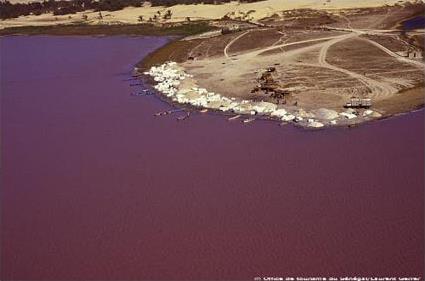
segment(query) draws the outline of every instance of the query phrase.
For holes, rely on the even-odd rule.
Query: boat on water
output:
[[[204,113],[208,112],[208,109],[204,109],[199,112]]]
[[[167,115],[167,111],[162,111],[164,112],[158,112],[153,115],[155,116],[160,116]]]
[[[177,117],[177,121],[183,121],[190,117],[190,112],[187,112],[187,114],[182,116]]]
[[[256,120],[255,118],[249,118],[242,121],[245,123],[250,123]]]
[[[174,109],[176,110],[171,110],[159,112],[155,113],[154,116],[162,116],[171,114],[179,112],[184,111],[184,109]]]
[[[237,115],[232,117],[231,117],[227,120],[230,121],[235,120],[241,117],[241,115]]]
[[[142,90],[142,92],[138,93],[133,93],[130,95],[135,96],[149,96],[154,94],[155,93],[148,91],[150,90]]]

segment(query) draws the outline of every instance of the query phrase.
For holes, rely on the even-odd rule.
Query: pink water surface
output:
[[[308,131],[264,121],[243,125],[240,121],[228,122],[223,116],[212,114],[195,114],[183,122],[176,122],[175,116],[153,117],[154,113],[171,108],[154,96],[142,97],[129,96],[135,89],[128,82],[133,63],[168,41],[159,37],[131,38],[40,37],[2,37],[1,46],[1,280],[113,280],[252,280],[257,276],[422,276],[424,259],[424,111],[365,125],[355,129],[335,129]]]

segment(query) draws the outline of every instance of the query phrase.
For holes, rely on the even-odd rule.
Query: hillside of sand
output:
[[[4,20],[0,22],[0,28],[20,26],[39,26],[61,24],[68,24],[85,22],[91,24],[136,24],[141,22],[140,17],[146,22],[157,16],[159,22],[178,22],[185,21],[189,18],[191,21],[196,20],[213,20],[225,17],[244,20],[257,21],[261,19],[273,16],[276,12],[288,10],[308,8],[313,9],[342,9],[368,7],[372,7],[395,4],[400,1],[392,0],[267,0],[262,2],[248,3],[231,2],[226,4],[214,5],[199,4],[193,5],[177,5],[169,7],[153,7],[147,4],[142,7],[131,7],[116,11],[103,11],[101,20],[98,12],[90,11],[80,12],[75,14],[58,16],[52,14],[48,14],[24,16],[17,18]],[[170,9],[172,16],[168,19],[163,19],[163,15]]]

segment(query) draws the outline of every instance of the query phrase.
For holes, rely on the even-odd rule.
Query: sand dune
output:
[[[70,23],[74,23],[82,20],[83,13],[88,16],[88,21],[93,24],[102,23],[137,23],[140,16],[147,20],[159,12],[164,12],[171,9],[172,14],[172,18],[167,21],[172,22],[184,21],[189,16],[192,20],[211,19],[219,19],[234,12],[236,15],[250,11],[250,18],[253,20],[258,20],[272,15],[278,11],[288,10],[298,8],[335,9],[358,7],[370,7],[396,3],[398,0],[332,0],[328,3],[327,0],[269,0],[253,3],[241,3],[235,2],[219,5],[207,5],[203,4],[193,5],[177,5],[170,7],[152,7],[148,5],[143,7],[136,8],[132,7],[118,11],[110,12],[104,11],[102,21],[98,20],[98,12],[89,12],[79,13],[68,16],[55,16],[52,14],[46,14],[38,16],[32,16],[20,17],[16,19],[5,20],[0,23],[1,27],[29,25],[46,25]],[[15,2],[22,0],[15,0]]]

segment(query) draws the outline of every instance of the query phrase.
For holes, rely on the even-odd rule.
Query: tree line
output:
[[[113,11],[120,10],[126,7],[141,7],[145,2],[145,0],[72,0],[68,1],[62,0],[45,0],[41,2],[17,3],[12,4],[7,0],[0,0],[0,19],[16,18],[20,16],[35,15],[40,15],[46,13],[52,13],[55,15],[60,15],[73,14],[87,10],[104,11]],[[198,4],[202,3],[207,4],[221,4],[230,2],[233,0],[150,0],[149,2],[154,6],[167,6],[167,7],[179,4]],[[262,1],[264,0],[240,0],[240,2],[255,2]]]

